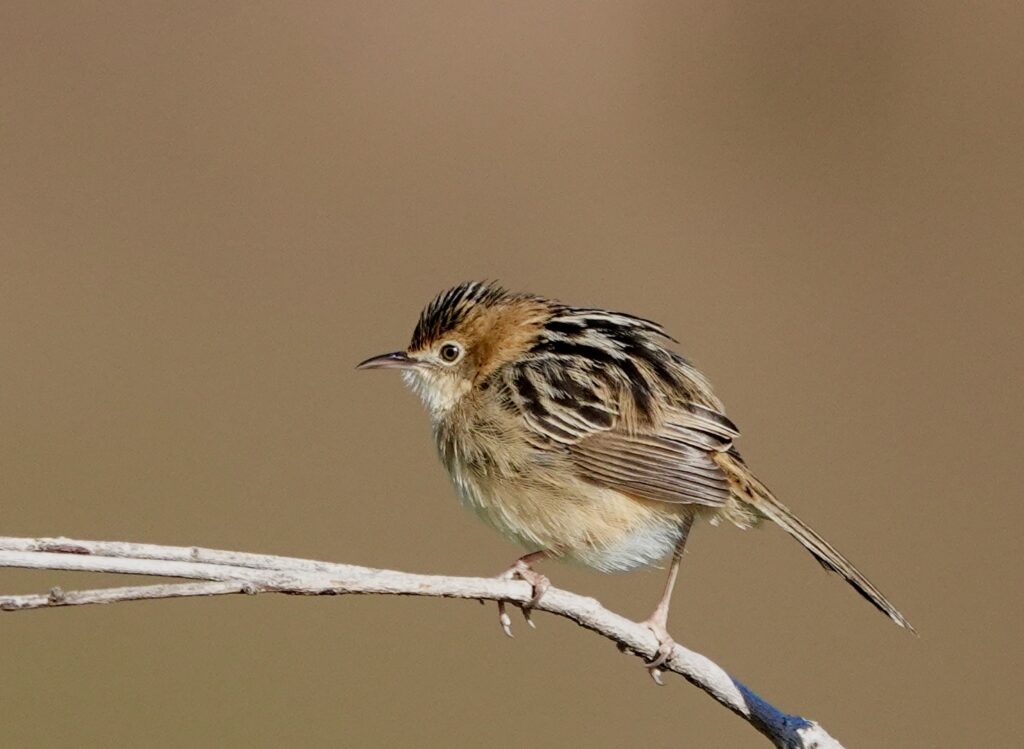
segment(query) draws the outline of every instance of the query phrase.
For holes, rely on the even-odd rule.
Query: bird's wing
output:
[[[520,367],[509,380],[509,395],[535,439],[549,449],[562,450],[583,480],[643,498],[665,502],[723,506],[729,498],[730,488],[727,478],[712,456],[730,449],[739,432],[726,416],[702,405],[685,402],[663,406],[660,418],[650,426],[627,429],[620,415],[620,398],[613,392],[595,392],[593,379],[585,383],[574,379],[567,372]]]
[[[706,431],[714,427],[708,421],[709,414],[701,413],[695,418],[686,410],[676,408],[670,411],[658,428],[649,431],[631,432],[614,428],[590,435],[567,449],[584,479],[636,496],[657,501],[723,506],[730,496],[730,485],[725,475],[711,456],[731,445],[731,438],[718,431]]]

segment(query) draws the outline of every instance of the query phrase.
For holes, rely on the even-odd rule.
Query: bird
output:
[[[688,536],[696,520],[750,528],[768,519],[790,534],[827,570],[838,573],[861,595],[900,626],[913,630],[905,616],[844,556],[788,508],[750,470],[734,444],[740,434],[705,376],[687,359],[669,347],[677,343],[658,322],[601,308],[575,307],[534,294],[511,292],[492,281],[463,282],[440,293],[423,308],[407,348],[359,362],[357,369],[397,369],[426,406],[440,459],[462,503],[495,529],[528,551],[501,576],[530,582],[534,596],[522,609],[528,614],[551,584],[533,565],[546,558],[568,559],[605,573],[625,572],[670,560],[666,585],[652,614],[644,622],[660,645],[646,665],[656,682],[675,645],[667,627],[671,599]],[[502,626],[511,635],[503,604],[499,603]]]

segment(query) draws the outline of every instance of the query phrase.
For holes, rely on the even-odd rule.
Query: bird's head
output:
[[[467,282],[442,292],[423,309],[409,345],[406,349],[370,358],[357,365],[359,369],[390,368],[402,370],[404,379],[422,399],[435,418],[442,417],[471,392],[488,387],[487,379],[503,365],[514,360],[530,349],[544,324],[551,316],[551,302],[534,296],[511,293],[494,284],[485,282]]]

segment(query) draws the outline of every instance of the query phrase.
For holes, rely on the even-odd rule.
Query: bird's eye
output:
[[[460,357],[462,350],[460,346],[455,343],[449,342],[442,345],[439,350],[439,355],[442,360],[447,363],[453,363]]]

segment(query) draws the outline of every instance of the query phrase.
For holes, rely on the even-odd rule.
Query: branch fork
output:
[[[237,594],[279,593],[297,595],[379,594],[471,599],[509,603],[561,616],[616,643],[620,648],[649,662],[658,656],[659,642],[648,627],[604,608],[596,599],[551,587],[535,602],[533,585],[524,580],[427,575],[297,558],[199,548],[55,538],[0,537],[0,567],[66,570],[181,578],[191,581],[72,591],[55,587],[42,594],[0,595],[0,612],[141,600]],[[676,644],[659,669],[680,675],[752,725],[780,749],[842,749],[842,745],[815,722],[779,710],[732,677],[707,657]]]

